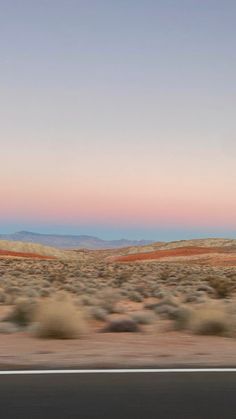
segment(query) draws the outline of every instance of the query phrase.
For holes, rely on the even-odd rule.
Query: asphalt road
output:
[[[167,373],[88,374],[24,375],[12,375],[0,376],[0,418],[5,419],[50,419],[91,419],[95,418],[104,419],[155,419],[165,418],[172,419],[221,419],[236,418],[236,373],[176,373]]]

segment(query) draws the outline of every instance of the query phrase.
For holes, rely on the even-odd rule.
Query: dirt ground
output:
[[[170,331],[161,331],[153,333],[143,327],[143,332],[135,334],[131,333],[116,334],[112,333],[91,333],[81,339],[71,340],[40,340],[31,336],[25,332],[16,333],[8,335],[1,335],[0,358],[0,369],[23,368],[66,368],[72,367],[76,368],[91,367],[140,367],[187,366],[236,366],[236,341],[229,338],[216,337],[194,336],[186,333]]]
[[[64,340],[44,339],[35,338],[30,331],[17,331],[13,333],[1,333],[0,358],[0,369],[4,370],[16,368],[94,368],[165,367],[236,366],[236,339],[212,336],[196,336],[186,332],[172,330],[171,321],[157,320],[153,325],[142,325],[139,333],[106,333],[102,332],[104,324],[100,321],[90,320],[87,332],[79,339]],[[140,303],[126,303],[128,311],[138,310]],[[0,317],[3,318],[9,311],[10,307],[2,306],[0,312]]]

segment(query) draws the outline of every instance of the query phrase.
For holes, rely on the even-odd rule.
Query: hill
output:
[[[225,264],[235,264],[236,260],[236,239],[231,239],[211,238],[209,239],[201,239],[185,240],[162,243],[154,243],[148,246],[136,247],[132,247],[121,249],[121,251],[117,250],[116,254],[110,255],[107,256],[107,261],[118,262],[129,262],[155,260],[175,261],[180,260],[184,261],[196,260],[201,260],[203,258],[216,264],[220,263]]]
[[[66,252],[62,250],[47,246],[44,246],[40,244],[30,243],[21,242],[17,241],[14,242],[5,240],[0,240],[0,253],[1,255],[29,257],[31,255],[34,257],[39,257],[39,256],[47,258],[71,258],[71,252]]]
[[[158,250],[165,250],[178,248],[185,247],[203,247],[208,248],[212,247],[223,248],[229,249],[236,250],[236,239],[211,238],[207,238],[203,239],[198,239],[182,240],[166,242],[156,242],[141,246],[130,246],[121,250],[120,254],[130,254],[144,252],[152,252]]]

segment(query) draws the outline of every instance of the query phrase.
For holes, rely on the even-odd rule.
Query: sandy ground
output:
[[[168,330],[168,325],[164,331],[162,326],[155,325],[155,332],[152,326],[144,326],[142,333],[91,333],[81,339],[71,340],[42,340],[31,336],[25,332],[20,332],[12,334],[1,334],[0,359],[0,369],[23,368],[92,367],[129,367],[138,366],[142,367],[175,366],[236,366],[236,341],[230,338],[197,336]]]

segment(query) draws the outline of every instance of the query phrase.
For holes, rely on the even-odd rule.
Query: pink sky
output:
[[[230,155],[219,160],[219,151],[206,149],[205,154],[206,160],[191,160],[188,153],[176,159],[173,155],[170,159],[167,150],[159,157],[156,144],[149,156],[134,148],[135,161],[132,161],[132,149],[128,150],[128,156],[123,157],[122,147],[114,152],[115,159],[109,149],[110,158],[103,156],[101,152],[95,156],[89,156],[90,150],[85,154],[83,161],[75,157],[74,152],[76,148],[71,146],[70,154],[66,151],[66,158],[65,163],[63,150],[50,152],[45,156],[28,160],[25,155],[25,151],[19,148],[16,154],[3,162],[2,169],[4,173],[5,182],[1,187],[1,200],[0,217],[10,219],[18,218],[48,222],[67,223],[78,223],[82,221],[86,223],[131,224],[138,224],[150,226],[168,225],[197,226],[214,226],[231,227],[235,226],[236,202],[235,186],[233,174],[234,166]]]

